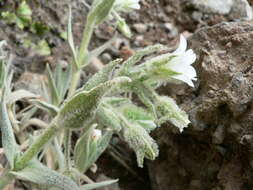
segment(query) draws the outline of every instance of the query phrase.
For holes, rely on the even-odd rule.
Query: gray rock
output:
[[[231,9],[233,4],[233,0],[191,0],[191,2],[194,6],[196,8],[202,11],[202,12],[209,13],[227,14],[229,13]]]
[[[181,190],[214,190],[213,185],[219,186],[223,189],[232,190],[238,190],[245,189],[243,184],[249,184],[247,189],[253,189],[252,176],[245,178],[244,176],[251,172],[253,165],[253,122],[253,108],[252,104],[253,90],[253,70],[252,65],[253,59],[252,55],[253,39],[253,26],[252,22],[225,22],[211,27],[202,28],[193,34],[189,41],[189,48],[193,49],[198,58],[194,66],[197,69],[199,85],[196,85],[196,90],[186,88],[184,95],[178,96],[176,101],[181,102],[180,107],[188,113],[192,124],[181,135],[175,134],[170,130],[173,126],[170,125],[157,129],[153,134],[160,147],[160,156],[153,162],[148,162],[150,178],[153,189],[160,190],[166,190],[170,189]],[[172,92],[165,87],[164,92]],[[214,179],[218,179],[214,184]]]
[[[231,9],[231,12],[229,14],[229,18],[234,19],[238,19],[251,20],[253,16],[252,9],[247,0],[233,0],[233,5]]]
[[[191,0],[191,4],[197,9],[204,13],[217,14],[228,15],[229,20],[230,19],[234,19],[251,20],[253,16],[252,9],[247,0]]]
[[[137,23],[133,25],[134,29],[139,33],[142,33],[146,32],[148,27],[147,26],[147,25],[141,23]]]

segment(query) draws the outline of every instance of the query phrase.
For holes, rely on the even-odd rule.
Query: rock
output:
[[[134,29],[139,33],[145,33],[146,32],[148,27],[147,26],[146,24],[138,23],[137,23],[133,25]]]
[[[178,35],[178,29],[175,27],[177,26],[175,26],[171,23],[165,23],[164,25],[165,29],[169,32],[169,35],[174,37]]]
[[[233,0],[233,5],[231,11],[229,15],[229,18],[234,19],[240,19],[251,20],[253,16],[252,9],[247,0]]]
[[[103,62],[105,63],[109,63],[108,62],[112,61],[112,56],[108,53],[103,53],[101,57]]]
[[[196,8],[202,11],[202,12],[209,13],[227,14],[229,13],[231,9],[233,4],[233,0],[191,0],[191,2],[195,7]]]
[[[198,74],[198,83],[195,90],[187,88],[185,90],[186,94],[178,96],[178,102],[181,102],[180,107],[184,109],[189,115],[192,122],[189,128],[181,135],[175,134],[170,130],[171,125],[160,128],[154,132],[154,137],[158,142],[160,149],[160,154],[157,160],[148,164],[153,189],[160,190],[174,189],[181,190],[187,189],[191,190],[196,189],[203,189],[207,190],[216,189],[231,189],[235,190],[248,189],[253,189],[253,176],[247,174],[251,173],[253,165],[251,161],[253,158],[253,105],[252,101],[253,93],[253,70],[252,66],[253,60],[251,53],[253,50],[253,22],[232,22],[230,23],[223,23],[210,27],[203,28],[196,32],[189,40],[190,48],[192,48],[199,57],[194,65]],[[168,92],[168,88],[163,90]]]
[[[247,0],[191,0],[191,2],[190,2],[193,6],[199,10],[204,13],[219,14],[224,15],[228,15],[228,18],[233,20],[234,19],[252,20],[252,9],[249,4]],[[193,16],[196,17],[196,15]]]

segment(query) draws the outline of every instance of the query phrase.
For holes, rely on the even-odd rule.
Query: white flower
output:
[[[194,87],[194,85],[192,81],[197,80],[196,75],[197,77],[194,67],[190,66],[195,62],[196,58],[196,54],[195,54],[192,49],[185,50],[187,49],[187,42],[183,35],[181,35],[180,38],[180,43],[178,48],[171,54],[175,56],[170,62],[169,60],[168,66],[171,70],[181,74],[179,74],[171,76],[173,78],[184,82],[188,84],[189,86]]]
[[[131,11],[133,9],[140,9],[140,6],[139,1],[141,0],[116,0],[114,4],[114,9],[117,11]]]
[[[92,140],[96,141],[101,138],[102,134],[101,130],[95,129],[94,128],[92,135]]]

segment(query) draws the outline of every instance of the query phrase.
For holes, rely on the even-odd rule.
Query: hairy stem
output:
[[[78,64],[79,68],[81,66],[86,66],[87,63],[84,62],[85,58],[86,55],[87,57],[88,52],[88,48],[93,32],[95,24],[93,20],[89,18],[89,16],[88,15],[85,27],[83,33],[82,41],[81,42],[80,49],[79,51],[77,61],[78,59]]]
[[[55,125],[54,121],[52,121],[49,127],[45,130],[43,134],[38,137],[35,141],[24,153],[17,161],[15,167],[16,170],[20,170],[24,168],[30,160],[32,160],[41,150],[52,138],[59,130],[59,127],[56,125]]]
[[[75,92],[79,82],[81,70],[81,66],[85,66],[88,64],[84,61],[86,60],[85,57],[86,56],[88,55],[88,47],[93,33],[94,27],[94,22],[89,19],[89,15],[87,19],[86,25],[83,32],[83,37],[82,39],[80,48],[77,59],[78,63],[78,68],[74,68],[72,71],[72,78],[71,83],[68,94],[68,98],[72,96]],[[70,171],[71,167],[70,155],[71,145],[71,134],[72,134],[71,130],[67,129],[65,131],[65,137],[64,141],[65,153],[64,151],[65,157],[65,162],[66,170],[69,171]]]
[[[8,173],[6,173],[1,176],[0,177],[0,190],[4,190],[6,186],[12,182],[13,179],[14,181],[15,177],[7,172]]]
[[[71,82],[68,94],[68,97],[71,97],[75,92],[78,85],[79,79],[80,79],[80,75],[81,71],[79,70],[73,69]]]
[[[65,145],[64,143],[65,150],[64,154],[65,158],[65,165],[66,169],[65,167],[66,172],[69,172],[71,169],[70,150],[71,152],[71,134],[72,134],[71,130],[67,129],[65,131],[65,137],[64,141]]]

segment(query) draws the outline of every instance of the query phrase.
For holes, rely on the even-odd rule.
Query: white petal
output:
[[[177,55],[182,53],[186,51],[187,47],[187,42],[184,36],[182,35],[180,35],[180,40],[179,47],[172,53],[176,55]]]
[[[92,140],[96,141],[97,140],[101,138],[102,134],[101,130],[97,129],[94,129],[92,135]]]
[[[192,51],[194,50],[190,49],[186,51],[182,56],[182,61],[185,63],[183,64],[190,65],[196,61],[196,54]]]
[[[192,66],[188,66],[185,72],[184,71],[184,75],[185,75],[192,80],[196,80],[195,76],[196,77],[197,76],[196,71]]]
[[[184,75],[174,75],[176,76],[171,76],[174,78],[182,81],[188,84],[189,86],[194,87],[194,85],[191,79]]]

